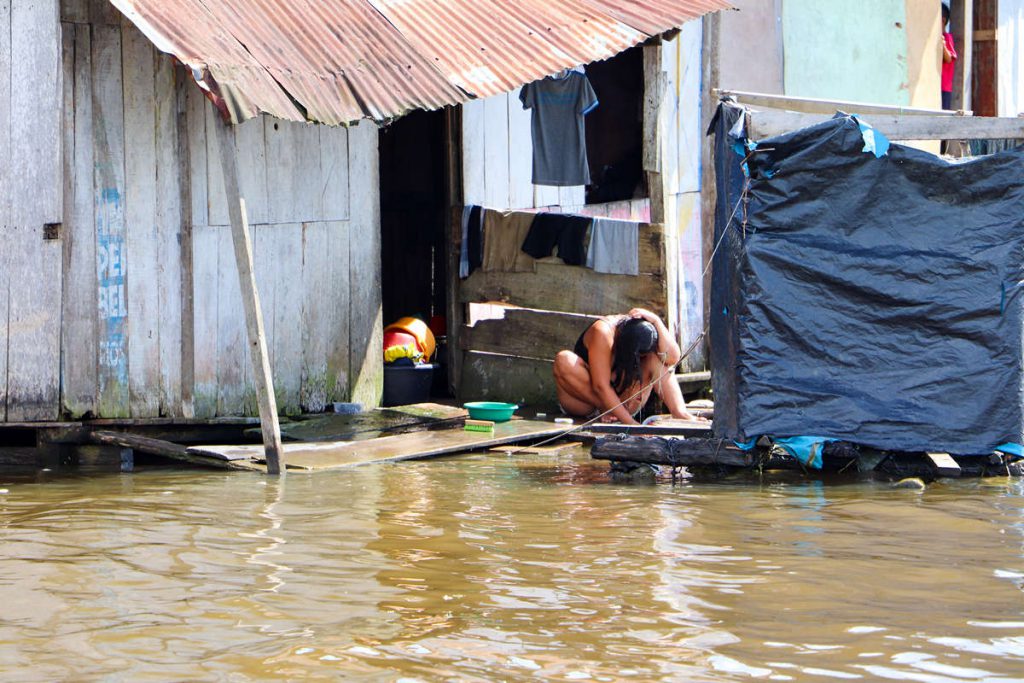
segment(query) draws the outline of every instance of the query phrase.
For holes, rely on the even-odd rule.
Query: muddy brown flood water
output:
[[[579,453],[557,456],[481,455],[275,479],[246,474],[158,469],[126,474],[0,476],[0,630],[0,677],[4,680],[403,680],[565,680],[620,681],[835,680],[1024,681],[1024,483],[1006,479],[937,483],[922,493],[857,481],[811,482],[797,478],[647,486],[611,484],[602,465]]]

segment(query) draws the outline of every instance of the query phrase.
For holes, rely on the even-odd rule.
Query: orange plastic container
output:
[[[404,317],[384,328],[385,337],[389,331],[397,331],[404,332],[413,336],[416,340],[417,345],[424,355],[423,362],[429,362],[435,352],[436,344],[434,335],[425,322],[416,318],[408,317]]]

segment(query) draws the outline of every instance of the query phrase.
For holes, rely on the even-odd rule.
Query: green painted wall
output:
[[[898,105],[910,105],[910,93],[908,89],[908,53],[906,0],[860,0],[856,2],[836,2],[832,0],[783,0],[784,81],[786,95]]]

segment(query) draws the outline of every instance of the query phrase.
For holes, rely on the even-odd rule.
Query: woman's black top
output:
[[[584,336],[593,324],[589,326],[581,333],[576,342],[573,350],[575,354],[585,362],[589,364],[588,350],[584,342]]]

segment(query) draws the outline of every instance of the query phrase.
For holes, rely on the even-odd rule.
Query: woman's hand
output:
[[[628,312],[629,317],[643,319],[651,323],[656,325],[661,322],[661,319],[654,313],[646,309],[640,308],[633,308]]]

